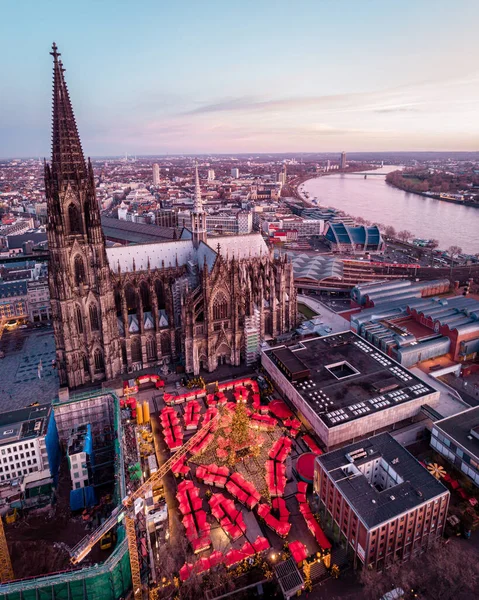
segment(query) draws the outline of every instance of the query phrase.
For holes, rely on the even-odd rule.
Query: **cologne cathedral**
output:
[[[48,212],[49,284],[60,384],[73,388],[92,382],[115,379],[123,374],[164,365],[183,364],[187,373],[198,374],[201,369],[212,371],[221,364],[239,365],[260,341],[285,333],[296,325],[296,292],[294,287],[292,264],[284,257],[273,257],[259,233],[208,238],[197,169],[191,229],[183,229],[178,239],[158,243],[106,247],[95,189],[94,175],[90,160],[85,161],[58,50],[54,43],[51,53],[53,57],[53,123],[51,164],[45,164],[45,182]]]

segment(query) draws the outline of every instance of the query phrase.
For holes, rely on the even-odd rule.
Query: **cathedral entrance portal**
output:
[[[227,345],[223,343],[218,349],[217,352],[217,359],[218,365],[231,364],[231,349]]]

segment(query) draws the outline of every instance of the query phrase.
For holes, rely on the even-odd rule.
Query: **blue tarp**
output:
[[[72,511],[77,511],[83,509],[85,506],[83,487],[79,489],[71,490],[70,493],[70,507]]]
[[[45,442],[50,470],[53,478],[54,486],[56,486],[58,481],[58,476],[61,457],[61,451],[57,427],[53,410],[51,410],[47,431],[45,438]]]
[[[97,503],[96,493],[93,486],[88,486],[70,491],[70,507],[72,511],[77,511],[82,509],[86,507],[88,508],[96,505]]]
[[[97,504],[97,500],[95,490],[93,486],[89,486],[84,488],[85,506],[89,507],[93,506]]]

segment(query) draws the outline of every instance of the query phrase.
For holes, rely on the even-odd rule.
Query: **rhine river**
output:
[[[393,226],[397,231],[408,230],[417,238],[438,240],[440,248],[445,250],[452,245],[459,245],[465,254],[479,254],[479,209],[436,200],[423,196],[402,191],[387,184],[384,176],[370,175],[364,180],[364,175],[334,174],[306,181],[300,188],[300,192],[308,192],[310,201],[314,198],[318,198],[318,207],[333,207],[344,211],[354,217],[361,217],[369,221]],[[374,173],[386,173],[399,167],[385,166]]]

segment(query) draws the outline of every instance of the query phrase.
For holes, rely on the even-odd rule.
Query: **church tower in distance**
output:
[[[53,112],[52,157],[51,166],[45,163],[45,184],[48,212],[47,231],[50,257],[49,268],[49,283],[56,347],[57,366],[61,385],[73,388],[91,382],[116,378],[122,372],[121,351],[112,283],[100,218],[100,212],[96,196],[93,171],[90,160],[85,161],[67,87],[64,78],[64,70],[57,47],[53,44],[51,54],[53,58]]]

